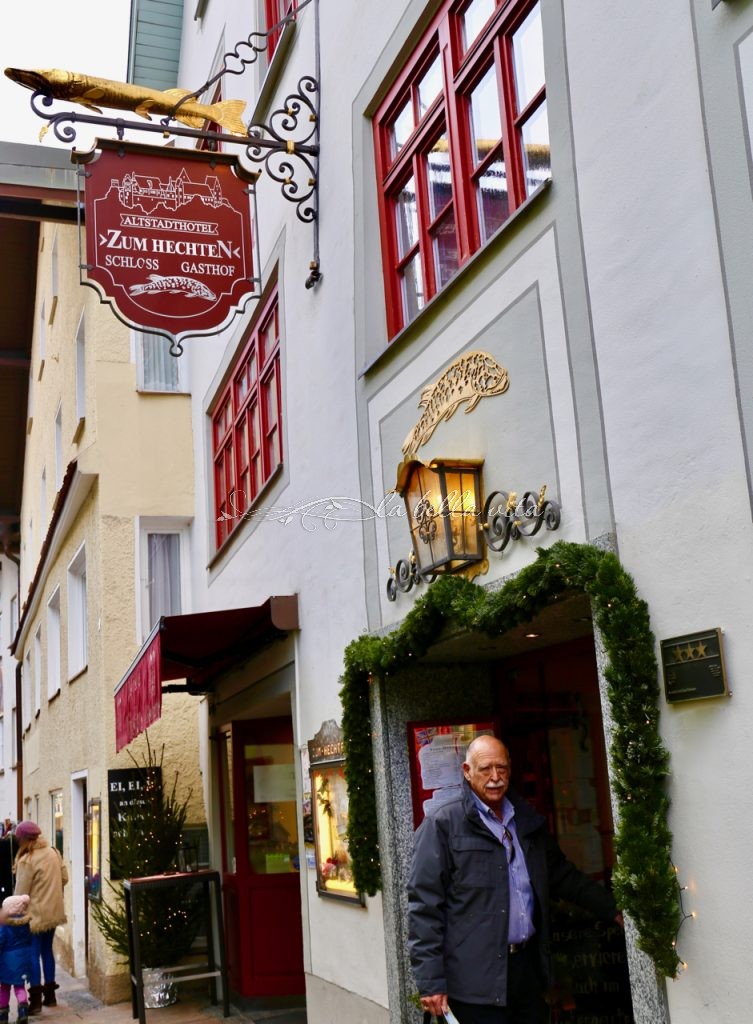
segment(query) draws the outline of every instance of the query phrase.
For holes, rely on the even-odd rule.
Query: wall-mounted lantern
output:
[[[409,521],[413,550],[419,572],[424,576],[445,572],[456,572],[482,561],[484,556],[483,541],[478,529],[479,512],[481,508],[481,462],[466,463],[436,460],[427,465],[417,460],[412,460],[399,467],[396,490],[404,500]]]
[[[558,528],[560,521],[560,505],[546,498],[546,484],[538,492],[526,491],[519,500],[515,492],[493,491],[484,503],[482,491],[481,460],[434,459],[429,465],[414,459],[399,465],[395,491],[404,499],[413,549],[407,559],[401,559],[390,573],[387,588],[388,600],[395,601],[398,591],[409,592],[417,583],[430,582],[439,574],[462,573],[471,577],[487,570],[486,548],[501,553],[511,540],[534,535],[545,525],[550,531]]]

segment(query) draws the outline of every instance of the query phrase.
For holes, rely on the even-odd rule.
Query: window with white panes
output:
[[[68,652],[68,677],[70,681],[87,667],[88,627],[86,553],[83,544],[68,567],[67,576],[67,591],[68,617],[67,630]]]
[[[47,695],[48,699],[52,698],[60,691],[61,679],[61,637],[60,614],[60,588],[56,587],[48,603],[47,610]]]
[[[216,531],[216,544],[219,548],[239,524],[283,459],[281,412],[280,341],[278,296],[276,290],[266,302],[246,338],[229,380],[211,410]]]

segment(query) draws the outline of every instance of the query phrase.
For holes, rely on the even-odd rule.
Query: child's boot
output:
[[[29,1014],[29,1006],[27,1002],[18,1004],[18,1011],[17,1020],[18,1024],[22,1024],[28,1020]]]
[[[2,1007],[0,1010],[0,1024],[7,1024],[9,1017],[9,1007]]]

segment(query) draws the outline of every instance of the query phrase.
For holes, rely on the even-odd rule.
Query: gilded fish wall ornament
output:
[[[34,91],[42,92],[56,99],[72,101],[98,113],[104,108],[131,111],[150,121],[151,115],[166,116],[171,113],[182,98],[189,95],[189,90],[175,89],[161,91],[142,86],[56,69],[28,69],[6,68],[5,75],[13,81]],[[231,134],[247,136],[247,129],[241,118],[246,105],[244,100],[229,99],[205,105],[192,97],[179,107],[173,115],[176,120],[192,128],[201,129],[206,122],[214,122]],[[42,128],[42,136],[49,126]]]
[[[478,404],[482,398],[503,394],[509,387],[509,373],[488,352],[474,351],[458,357],[433,384],[423,389],[418,406],[425,409],[417,423],[407,436],[402,446],[405,461],[413,458],[421,446],[428,442],[441,421],[449,421],[462,403],[467,403],[464,413],[469,414]]]

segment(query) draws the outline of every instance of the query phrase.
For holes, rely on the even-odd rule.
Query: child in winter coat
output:
[[[23,1022],[28,1020],[28,1004],[25,982],[31,973],[32,941],[29,925],[29,895],[15,895],[7,897],[3,902],[0,912],[0,1024],[7,1024],[9,1015],[10,991],[13,986],[18,1006],[18,1021]]]

